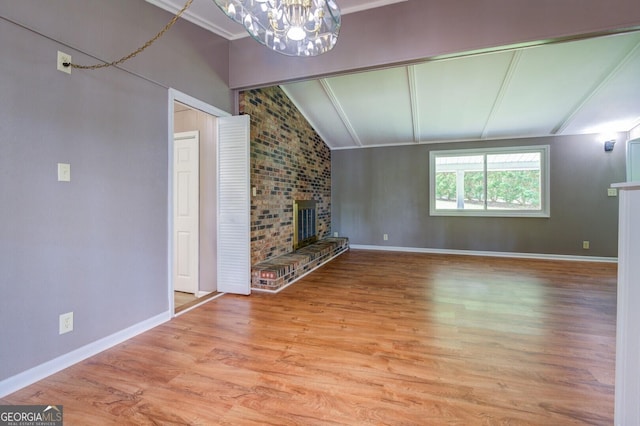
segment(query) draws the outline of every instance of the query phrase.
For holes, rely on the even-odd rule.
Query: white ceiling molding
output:
[[[233,40],[250,36],[243,28],[232,21],[223,14],[212,0],[194,0],[190,8],[185,11],[182,16],[184,19],[226,39]],[[186,0],[144,0],[149,3],[169,12],[175,14],[184,7]]]
[[[416,94],[417,90],[417,82],[415,70],[415,66],[407,66],[407,76],[409,87],[410,100],[411,108],[411,118],[413,125],[413,138],[414,142],[419,143],[420,141],[420,119],[419,121],[420,114],[419,103],[418,98]]]
[[[480,139],[486,139],[488,135],[488,129],[489,129],[493,119],[498,111],[507,92],[512,78],[517,69],[522,52],[520,51],[515,51],[512,53],[512,57],[499,90],[497,94],[492,107],[480,136]]]
[[[249,36],[246,30],[241,26],[229,19],[217,6],[212,0],[194,0],[191,6],[182,16],[187,20],[211,32],[230,40],[235,40]],[[379,0],[375,1],[359,0],[337,0],[342,15],[348,14],[408,1],[409,0]],[[149,3],[173,14],[175,14],[184,7],[186,0],[144,0]]]
[[[342,16],[350,13],[354,13],[365,10],[372,9],[389,5],[409,1],[407,0],[376,0],[372,1],[362,0],[355,0],[348,1],[340,0],[336,0],[336,2],[340,8]],[[342,7],[343,3],[347,5],[346,7]]]
[[[320,83],[325,92],[329,99],[333,107],[337,112],[344,125],[348,131],[351,138],[357,146],[363,146],[354,127],[350,121],[348,116],[345,112],[342,106],[330,84],[326,79],[320,79]]]

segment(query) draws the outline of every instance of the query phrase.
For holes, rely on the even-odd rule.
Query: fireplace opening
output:
[[[316,200],[295,200],[293,206],[293,222],[294,230],[293,247],[295,251],[300,248],[311,244],[317,241],[317,225]]]

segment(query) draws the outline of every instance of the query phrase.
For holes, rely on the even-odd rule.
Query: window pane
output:
[[[442,156],[436,158],[435,171],[435,193],[436,209],[459,210],[484,209],[484,155],[468,155],[466,156]]]
[[[524,152],[519,153],[491,154],[487,155],[487,209],[492,210],[541,210],[541,152]]]
[[[540,146],[506,147],[495,147],[474,149],[434,150],[429,153],[430,163],[430,214],[434,216],[475,216],[498,217],[550,217],[550,208],[548,188],[550,184],[549,161],[549,145]]]

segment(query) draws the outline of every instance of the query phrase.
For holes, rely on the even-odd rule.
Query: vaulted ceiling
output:
[[[640,33],[627,34],[484,54],[283,85],[283,89],[332,148],[342,148],[413,143],[596,133],[607,131],[627,131],[640,123]]]
[[[409,65],[285,84],[281,87],[329,146],[334,149],[472,140],[583,134],[626,131],[640,125],[640,31],[622,34],[423,62]],[[245,35],[243,28],[233,23],[209,0],[195,0],[186,18],[231,40]],[[372,1],[358,0],[339,0],[343,14],[397,2],[393,0]],[[146,0],[169,10],[178,9],[182,0]]]

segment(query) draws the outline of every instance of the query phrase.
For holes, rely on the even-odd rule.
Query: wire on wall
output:
[[[79,69],[92,70],[115,66],[119,65],[136,56],[150,46],[173,26],[175,23],[190,6],[194,0],[188,0],[184,6],[169,22],[166,26],[151,39],[134,51],[127,55],[119,59],[112,62],[89,65],[82,65],[69,62],[61,64],[64,66]]]

